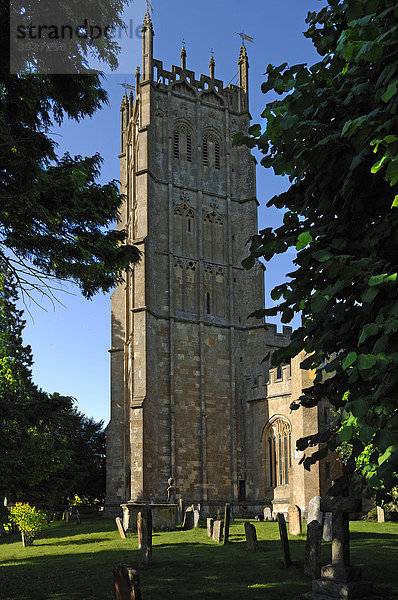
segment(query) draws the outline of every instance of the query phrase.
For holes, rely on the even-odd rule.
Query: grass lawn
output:
[[[236,520],[231,524],[230,543],[224,547],[208,539],[204,525],[194,530],[157,533],[153,536],[153,567],[139,567],[140,552],[137,548],[137,535],[129,535],[127,540],[121,540],[114,522],[96,520],[79,525],[56,522],[43,531],[32,547],[23,549],[19,535],[0,539],[0,600],[113,600],[113,567],[119,563],[127,563],[139,568],[143,600],[227,599],[232,600],[292,600],[301,593],[310,589],[310,580],[302,574],[305,543],[305,535],[290,537],[291,554],[295,565],[287,571],[282,567],[280,542],[277,523],[255,523],[261,551],[255,553],[247,550],[244,538],[244,520]],[[351,522],[352,564],[363,566],[366,578],[373,580],[383,598],[398,599],[398,570],[397,523],[377,523]],[[329,562],[330,544],[323,543],[323,564]]]

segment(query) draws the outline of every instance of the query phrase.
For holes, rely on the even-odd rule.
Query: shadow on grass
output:
[[[112,572],[115,565],[126,562],[139,570],[141,579],[143,598],[147,600],[252,600],[292,600],[311,587],[310,580],[303,576],[302,568],[305,546],[305,536],[290,540],[290,549],[294,567],[283,569],[281,544],[275,527],[257,526],[260,552],[248,551],[240,525],[233,528],[230,543],[225,545],[212,542],[204,530],[181,531],[158,533],[154,536],[153,566],[141,567],[141,551],[136,548],[136,535],[122,541],[118,536],[114,523],[98,522],[74,531],[70,543],[62,538],[70,537],[70,526],[64,525],[45,531],[47,539],[25,552],[16,552],[3,562],[4,568],[0,570],[1,600],[110,600],[114,597]],[[366,576],[385,585],[395,585],[395,571],[385,568],[386,562],[397,560],[397,552],[391,552],[391,534],[358,532],[353,532],[355,564],[367,560]],[[322,544],[322,563],[329,562],[330,544]],[[368,545],[375,536],[374,551]],[[86,535],[87,539],[76,539],[77,534]],[[50,542],[51,537],[57,537],[59,544]],[[361,543],[367,548],[361,553]],[[58,545],[63,548],[57,553]]]

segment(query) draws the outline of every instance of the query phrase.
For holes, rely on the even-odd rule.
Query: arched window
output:
[[[220,141],[216,135],[212,133],[206,133],[203,138],[202,147],[202,161],[204,167],[209,167],[214,168],[218,170],[220,169]]]
[[[175,128],[173,134],[173,155],[175,159],[183,160],[188,162],[192,162],[192,133],[190,129],[184,124],[178,124]]]
[[[211,314],[210,296],[210,293],[206,293],[206,312],[207,314]]]
[[[291,427],[287,420],[281,418],[277,418],[267,427],[265,435],[266,445],[266,477],[268,487],[275,487],[289,484],[290,474],[290,469],[292,465],[291,452]]]
[[[174,252],[181,255],[192,256],[195,251],[195,214],[193,208],[184,202],[181,204],[176,206],[174,210]]]
[[[204,228],[203,232],[205,257],[212,261],[220,263],[224,262],[224,230],[223,221],[220,215],[213,210],[204,215]]]

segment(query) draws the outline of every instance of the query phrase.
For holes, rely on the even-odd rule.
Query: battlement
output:
[[[291,364],[287,364],[279,367],[266,370],[261,374],[253,378],[249,377],[245,377],[246,388],[248,391],[248,401],[259,400],[279,395],[291,394]]]
[[[168,87],[171,84],[176,82],[180,83],[184,82],[192,86],[198,92],[203,91],[207,92],[214,91],[220,94],[227,93],[239,93],[239,91],[245,91],[238,86],[231,84],[224,88],[224,84],[222,80],[210,77],[209,75],[200,74],[199,79],[196,79],[195,72],[175,65],[171,65],[171,72],[163,67],[163,61],[155,59],[152,62],[153,68],[153,81],[160,86]]]
[[[276,324],[270,323],[266,323],[266,341],[267,345],[271,345],[275,346],[280,347],[287,345],[290,341],[291,336],[292,332],[292,327],[283,325],[282,332],[278,332],[278,328]]]

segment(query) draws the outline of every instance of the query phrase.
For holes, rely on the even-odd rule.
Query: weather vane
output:
[[[117,84],[122,86],[126,89],[125,90],[129,89],[131,90],[135,90],[135,86],[132,85],[127,83],[128,82],[124,82],[122,83],[117,83]]]
[[[213,58],[214,56],[214,50],[215,49],[211,48],[210,53]]]
[[[241,37],[243,45],[245,41],[250,41],[248,42],[254,43],[254,38],[251,36],[247,35],[243,32],[234,32]]]
[[[182,40],[182,46],[185,50],[186,44],[186,42],[184,38]]]

